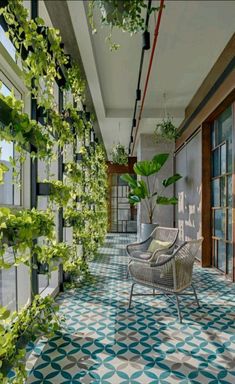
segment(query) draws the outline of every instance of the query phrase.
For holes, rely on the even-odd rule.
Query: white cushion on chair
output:
[[[154,251],[167,248],[172,244],[171,242],[156,240],[157,239],[153,239],[150,244],[147,251],[150,252],[156,252]]]
[[[131,256],[134,258],[138,259],[149,260],[147,259],[151,258],[152,254],[152,252],[144,251],[134,251]]]

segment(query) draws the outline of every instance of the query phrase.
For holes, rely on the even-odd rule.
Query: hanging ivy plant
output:
[[[127,165],[128,163],[128,154],[124,145],[122,145],[119,143],[116,145],[114,145],[110,154],[111,155],[111,159],[112,163],[122,165]]]
[[[101,15],[100,19],[101,25],[110,27],[110,32],[106,39],[109,43],[111,50],[116,50],[121,46],[112,41],[112,31],[115,27],[131,34],[131,35],[146,29],[145,24],[145,19],[143,16],[143,11],[147,12],[146,11],[147,7],[145,0],[89,0],[89,11],[88,15],[90,23],[93,33],[96,33],[96,30],[94,20],[94,9],[97,7],[99,10]],[[159,8],[155,7],[151,7],[149,13],[159,10]]]
[[[157,142],[162,140],[162,139],[166,140],[173,141],[179,137],[179,135],[176,127],[172,122],[172,118],[171,118],[168,116],[162,120],[162,122],[157,124],[156,126],[155,133],[155,137]]]

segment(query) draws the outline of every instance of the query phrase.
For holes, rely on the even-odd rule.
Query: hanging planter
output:
[[[146,31],[145,20],[142,13],[146,11],[147,7],[145,0],[89,0],[89,20],[94,34],[96,30],[94,23],[94,17],[93,15],[95,6],[99,9],[101,14],[101,25],[105,25],[110,27],[110,33],[106,39],[109,42],[111,50],[115,50],[119,48],[119,44],[112,43],[112,29],[115,27],[120,29],[124,32],[130,33],[131,35],[141,31]],[[151,7],[149,13],[159,10],[159,8]]]
[[[122,165],[127,165],[128,163],[128,154],[126,150],[125,146],[124,146],[119,143],[120,144],[114,145],[110,154],[111,155],[112,163]]]
[[[169,141],[173,141],[176,140],[179,135],[176,127],[172,122],[172,118],[171,118],[168,116],[162,120],[162,122],[156,125],[156,128],[154,133],[155,135],[156,142],[159,142],[163,140]]]

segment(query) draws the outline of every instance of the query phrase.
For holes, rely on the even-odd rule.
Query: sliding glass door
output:
[[[232,237],[232,179],[233,165],[232,158],[233,154],[232,147],[232,132],[233,126],[232,111],[232,107],[228,107],[213,123],[212,128],[212,135],[211,139],[212,147],[212,178],[211,182],[212,200],[212,260],[213,266],[217,268],[226,274],[232,276],[233,260]]]

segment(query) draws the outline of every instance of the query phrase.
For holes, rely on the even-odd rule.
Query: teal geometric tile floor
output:
[[[57,299],[61,312],[66,318],[66,328],[49,340],[38,344],[31,353],[27,367],[32,370],[27,383],[61,384],[92,383],[114,384],[181,383],[226,384],[235,382],[235,287],[212,269],[205,269],[195,266],[194,273],[194,282],[197,289],[201,306],[199,310],[196,305],[182,306],[184,318],[182,325],[178,321],[177,312],[173,303],[163,296],[134,297],[131,311],[127,309],[131,280],[126,280],[126,271],[127,259],[125,248],[127,243],[135,241],[135,235],[117,234],[109,234],[105,245],[100,251],[100,257],[90,266],[97,279],[96,283],[60,294]],[[138,287],[135,291],[139,290],[148,292],[148,288]],[[181,299],[190,304],[191,297]]]

